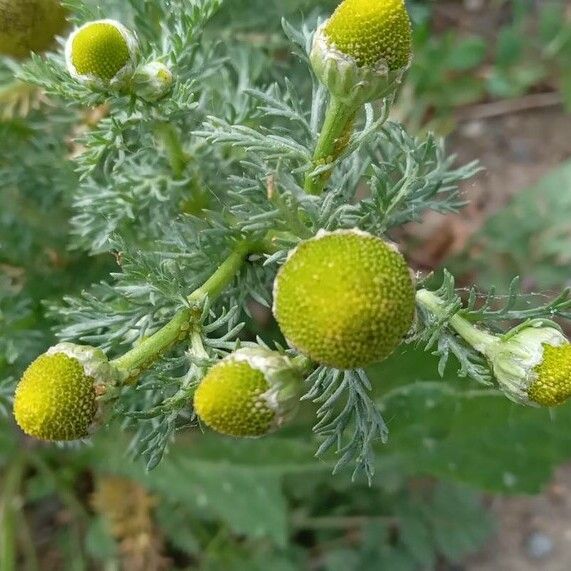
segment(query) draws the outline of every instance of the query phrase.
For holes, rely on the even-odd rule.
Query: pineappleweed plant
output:
[[[571,396],[571,346],[554,318],[571,318],[569,291],[546,304],[522,309],[515,279],[507,302],[499,306],[493,295],[482,298],[474,287],[463,300],[455,289],[453,276],[444,270],[442,286],[434,291],[408,264],[391,237],[399,226],[420,219],[426,211],[454,212],[464,205],[457,185],[477,172],[476,163],[456,168],[435,136],[413,137],[388,116],[411,61],[411,24],[403,0],[344,0],[329,18],[298,30],[283,22],[284,33],[313,85],[308,92],[269,66],[266,53],[208,31],[222,0],[104,2],[95,10],[89,2],[67,1],[73,28],[60,51],[15,66],[20,80],[38,85],[59,105],[69,105],[79,124],[83,108],[98,107],[104,116],[81,136],[73,159],[79,178],[75,189],[72,246],[94,254],[116,251],[121,270],[76,298],[67,298],[51,307],[61,341],[35,360],[24,373],[15,391],[14,413],[20,428],[33,437],[58,442],[84,439],[115,416],[133,431],[132,452],[143,455],[150,469],[158,464],[177,430],[198,426],[236,437],[262,437],[290,422],[301,399],[316,403],[318,454],[337,453],[337,470],[352,463],[355,475],[373,476],[372,447],[389,433],[373,397],[365,368],[388,357],[401,343],[414,343],[440,355],[440,372],[455,359],[460,373],[526,406],[556,406]],[[239,337],[252,300],[271,308],[286,343],[242,342]]]

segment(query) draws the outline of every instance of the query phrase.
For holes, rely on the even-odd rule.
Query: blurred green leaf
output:
[[[484,289],[494,286],[504,291],[514,275],[519,275],[528,289],[544,292],[550,288],[555,288],[570,282],[569,266],[571,262],[571,226],[569,222],[571,215],[571,162],[567,162],[551,171],[536,184],[518,193],[506,207],[491,217],[471,241],[464,257],[465,262],[452,263],[452,267],[461,270],[467,263],[478,275],[479,285]]]
[[[462,487],[439,484],[436,489],[431,502],[424,509],[425,516],[432,526],[435,542],[440,552],[452,561],[457,561],[479,548],[489,535],[492,530],[491,518],[482,505],[480,496],[471,490]]]
[[[555,466],[570,456],[571,435],[567,429],[571,420],[571,404],[553,410],[537,409],[514,404],[498,393],[475,386],[464,379],[449,377],[444,381],[428,380],[436,378],[436,361],[423,353],[412,351],[406,356],[410,362],[405,374],[410,375],[413,366],[418,366],[417,372],[405,381],[398,369],[398,357],[375,369],[375,381],[380,383],[391,376],[394,383],[380,400],[390,431],[389,444],[378,449],[378,464],[382,467],[383,463],[398,458],[402,470],[409,474],[431,475],[475,486],[481,489],[513,493],[537,492],[550,477]]]
[[[487,44],[483,38],[475,36],[470,38],[460,39],[456,42],[455,49],[450,51],[448,55],[447,62],[450,69],[457,71],[467,71],[473,69],[481,64],[486,56]]]

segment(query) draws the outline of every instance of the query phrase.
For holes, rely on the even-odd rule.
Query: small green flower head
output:
[[[123,24],[113,20],[100,20],[90,22],[77,29],[69,38],[66,45],[66,59],[69,72],[73,77],[86,84],[101,88],[111,87],[122,88],[129,82],[135,70],[138,51],[137,39]]]
[[[154,61],[142,66],[135,72],[132,82],[133,90],[136,95],[149,102],[156,102],[163,98],[172,90],[173,82],[173,74],[167,66],[159,62]]]
[[[408,66],[411,56],[411,26],[404,0],[344,0],[338,7],[325,25],[324,32],[333,47],[354,59],[359,66],[370,66],[375,67],[381,62],[385,62],[390,70],[396,70]]]
[[[410,64],[411,58],[411,29],[410,22],[403,0],[344,0],[329,19],[317,29],[314,35],[310,58],[313,69],[319,79],[335,97],[357,107],[374,100],[387,97],[396,90]]]
[[[67,24],[66,19],[66,12],[58,0],[0,0],[0,54],[20,59],[28,57],[30,52],[39,53],[46,51],[53,45],[56,36],[64,32]]]
[[[403,257],[394,246],[373,235],[356,230],[330,232],[321,232],[314,238],[300,244],[290,255],[280,270],[274,284],[274,313],[283,334],[291,345],[314,361],[338,369],[360,368],[384,359],[398,346],[412,324],[415,312],[415,288],[410,270]]]
[[[509,398],[520,403],[549,407],[561,404],[571,397],[571,345],[557,327],[544,323],[532,324],[514,330],[513,334],[508,334],[488,349],[487,353],[499,385]]]
[[[70,343],[61,343],[51,348],[35,360],[24,373],[16,389],[14,403],[14,415],[17,423],[26,434],[42,440],[51,441],[70,441],[87,437],[94,426],[98,411],[97,398],[99,393],[103,392],[105,386],[116,378],[116,374],[110,366],[103,352],[92,347],[75,345]]]
[[[276,352],[260,348],[243,348],[233,353],[212,367],[197,388],[194,398],[194,407],[198,416],[207,426],[220,433],[236,437],[261,437],[277,429],[290,419],[296,407],[301,380],[300,374],[289,358]]]

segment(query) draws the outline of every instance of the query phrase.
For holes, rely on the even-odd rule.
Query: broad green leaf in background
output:
[[[490,218],[469,244],[468,250],[463,256],[464,262],[458,261],[451,264],[453,269],[467,269],[478,274],[478,283],[482,290],[494,286],[505,290],[514,275],[520,275],[527,290],[543,292],[548,289],[571,283],[571,161],[556,168],[534,185],[522,191],[502,210]]]
[[[496,391],[481,387],[465,379],[459,379],[449,372],[443,381],[437,379],[437,360],[421,352],[410,349],[404,357],[401,353],[371,371],[371,376],[380,393],[379,401],[390,431],[389,444],[378,448],[379,479],[383,476],[383,467],[385,463],[412,475],[432,475],[474,486],[482,489],[510,493],[537,493],[550,477],[555,466],[571,457],[571,404],[550,410],[526,407],[513,403]]]
[[[200,435],[196,439],[184,440],[174,448],[168,461],[149,473],[142,470],[139,462],[125,462],[117,448],[111,448],[111,457],[105,469],[135,479],[152,492],[158,493],[169,502],[182,505],[189,511],[211,520],[223,520],[235,533],[254,538],[269,538],[282,547],[286,544],[288,535],[287,506],[282,487],[283,476],[287,474],[329,471],[332,466],[316,463],[310,443],[303,443],[293,439],[274,438],[255,441],[237,441],[210,435]],[[179,537],[181,542],[189,542],[188,538]]]

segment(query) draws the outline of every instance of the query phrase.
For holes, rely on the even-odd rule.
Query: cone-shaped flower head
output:
[[[50,441],[67,441],[79,439],[88,436],[93,426],[98,412],[97,397],[103,391],[105,386],[116,380],[117,374],[109,364],[103,352],[92,347],[75,345],[70,343],[61,343],[51,348],[35,360],[24,373],[16,389],[14,404],[14,414],[16,421],[25,433],[38,439]]]
[[[377,66],[380,61],[385,61],[390,70],[396,70],[408,66],[411,55],[411,26],[404,0],[344,0],[338,7],[325,25],[324,32],[332,45],[339,51],[353,58],[359,66]]]
[[[154,61],[140,67],[135,73],[132,80],[133,91],[136,95],[149,102],[155,102],[163,98],[171,91],[173,84],[173,74],[167,66],[159,62]]]
[[[356,106],[387,96],[394,91],[410,64],[412,39],[410,22],[404,0],[344,0],[332,15],[315,33],[310,57],[313,69],[320,80],[335,97],[348,100]]]
[[[292,252],[279,272],[274,284],[274,313],[282,332],[290,344],[316,362],[340,369],[359,368],[386,358],[399,344],[412,325],[415,309],[415,289],[409,268],[403,257],[394,246],[373,235],[355,230],[319,234],[314,238],[302,243]]]
[[[123,87],[131,78],[136,68],[138,47],[136,37],[124,26],[115,20],[101,20],[89,22],[72,33],[66,44],[66,59],[69,71],[73,77],[85,83],[99,87]]]
[[[289,358],[278,353],[261,348],[243,348],[233,353],[212,367],[203,379],[197,389],[194,398],[194,408],[200,419],[211,428],[223,434],[238,437],[261,437],[273,431],[282,425],[291,417],[296,408],[301,381],[300,373]]]
[[[537,324],[532,323],[516,329],[488,348],[486,353],[491,363],[497,381],[508,397],[523,404],[535,404],[549,407],[561,404],[571,396],[571,345],[558,328],[541,323]]]
[[[26,58],[31,52],[40,53],[50,48],[53,44],[56,36],[64,32],[66,25],[66,13],[59,0],[0,0],[0,54],[18,58]]]

